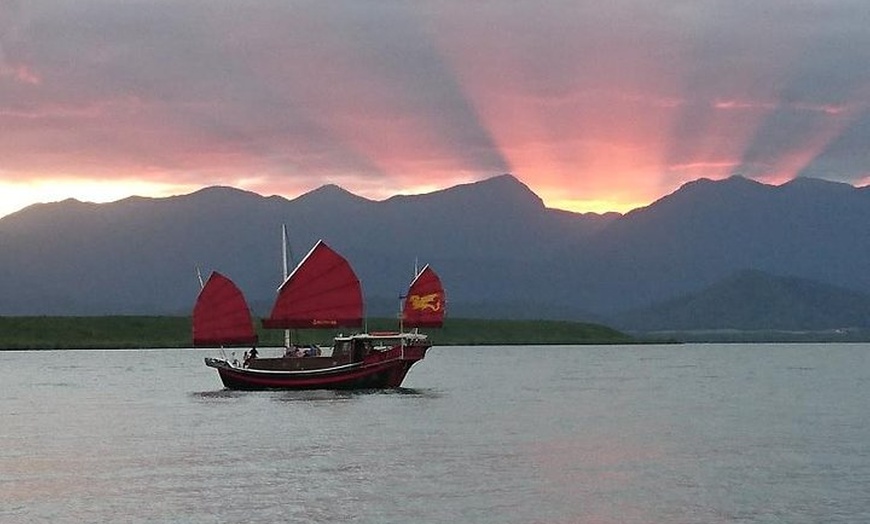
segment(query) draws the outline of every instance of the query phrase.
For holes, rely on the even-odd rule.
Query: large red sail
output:
[[[439,277],[427,264],[412,282],[405,300],[403,310],[403,322],[406,327],[442,327],[446,305],[445,293]]]
[[[255,344],[257,340],[249,309],[242,292],[230,279],[217,272],[212,272],[199,294],[193,311],[193,346],[226,346]]]
[[[269,318],[263,320],[263,325],[268,328],[296,328],[357,327],[362,325],[363,311],[363,300],[360,282],[350,265],[345,259],[320,240],[284,282],[279,289],[279,293]]]

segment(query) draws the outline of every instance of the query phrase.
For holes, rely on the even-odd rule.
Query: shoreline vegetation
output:
[[[870,329],[858,329],[815,331],[789,331],[775,330],[753,331],[728,330],[684,331],[665,331],[645,333],[624,333],[600,324],[568,321],[540,320],[508,320],[449,318],[441,329],[423,329],[435,346],[510,345],[607,345],[697,343],[789,343],[870,342]],[[192,348],[192,327],[190,317],[182,316],[0,316],[0,350],[111,349]],[[398,326],[395,318],[368,319],[366,329],[334,330],[293,330],[292,342],[303,345],[310,344],[331,345],[334,334],[359,332],[396,331]],[[284,332],[280,330],[265,330],[258,326],[259,347],[281,347],[284,342]]]
[[[44,316],[0,316],[0,350],[103,349],[188,348],[192,346],[192,330],[190,317],[178,316],[96,316],[85,317]],[[528,320],[447,319],[443,328],[423,330],[435,346],[468,345],[567,345],[634,344],[642,342],[629,335],[599,324],[566,321]],[[300,344],[331,344],[332,337],[341,330],[294,330],[293,341]],[[283,346],[284,334],[283,330],[264,330],[258,326],[259,347]],[[398,327],[396,319],[377,318],[367,320],[366,331],[396,331]],[[347,333],[360,330],[342,330]]]

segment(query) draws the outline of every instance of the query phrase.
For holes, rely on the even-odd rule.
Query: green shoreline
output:
[[[191,348],[191,317],[153,316],[104,316],[76,317],[22,316],[0,317],[0,350],[99,349]],[[518,345],[533,344],[552,345],[633,344],[641,342],[628,335],[599,324],[561,321],[526,320],[447,319],[443,328],[423,330],[435,345]],[[301,343],[329,343],[336,332],[325,330],[300,330],[294,333],[294,341]],[[260,347],[283,345],[283,331],[258,329]],[[398,326],[395,319],[369,319],[367,326],[368,331],[395,331]]]

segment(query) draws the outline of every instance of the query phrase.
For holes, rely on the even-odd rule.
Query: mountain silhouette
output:
[[[1,219],[0,283],[5,291],[0,298],[0,314],[140,314],[187,313],[198,291],[194,268],[217,269],[234,279],[260,315],[269,307],[281,278],[280,225],[288,225],[294,260],[298,261],[320,237],[349,259],[363,282],[371,314],[395,314],[397,299],[410,281],[415,264],[431,263],[449,284],[452,309],[460,314],[465,306],[482,314],[512,315],[528,302],[530,289],[522,277],[530,259],[537,265],[558,248],[563,238],[579,239],[592,235],[616,215],[577,214],[545,208],[539,198],[513,176],[507,175],[424,195],[399,196],[379,202],[358,197],[336,186],[325,186],[290,201],[226,187],[211,187],[186,195],[164,198],[133,197],[107,204],[90,204],[72,200],[32,206]],[[560,309],[542,299],[542,311]]]
[[[190,194],[164,198],[133,197],[102,205],[71,200],[35,205],[0,219],[0,314],[188,314],[198,291],[195,268],[220,271],[236,281],[259,316],[268,311],[281,279],[281,224],[288,225],[293,258],[296,262],[321,238],[349,260],[363,283],[368,316],[394,315],[415,267],[429,262],[440,274],[448,290],[450,315],[498,318],[547,318],[598,321],[698,293],[746,269],[784,278],[798,278],[856,293],[870,293],[870,275],[865,264],[870,254],[870,190],[815,179],[798,179],[776,187],[735,176],[718,182],[701,178],[647,206],[625,214],[582,214],[547,208],[539,197],[513,175],[504,175],[421,195],[399,195],[380,201],[366,199],[330,184],[291,200],[225,187],[210,187]],[[845,305],[831,312],[847,320]]]
[[[577,270],[587,275],[589,283],[585,299],[598,304],[598,310],[611,312],[644,306],[657,301],[697,291],[742,269],[754,269],[777,275],[800,277],[859,291],[870,292],[870,275],[863,260],[870,252],[870,236],[865,232],[870,220],[870,193],[867,189],[820,181],[797,180],[780,186],[766,185],[740,177],[732,177],[721,181],[699,180],[688,183],[672,194],[611,222],[586,248],[587,257],[578,254]]]

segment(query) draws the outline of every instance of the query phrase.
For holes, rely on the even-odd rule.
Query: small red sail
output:
[[[347,260],[333,250],[320,239],[279,288],[278,296],[269,317],[263,320],[263,325],[268,328],[300,328],[357,327],[362,325],[363,311],[363,300],[360,282]]]
[[[193,311],[193,346],[226,346],[255,344],[257,340],[249,309],[242,292],[230,279],[217,272],[212,272],[199,294]]]
[[[446,296],[439,277],[427,264],[411,283],[403,308],[403,322],[406,327],[442,327],[446,305]]]

